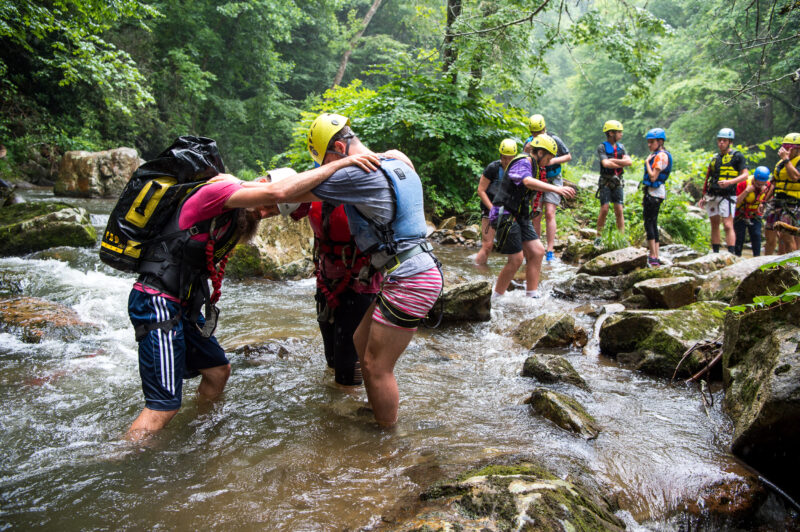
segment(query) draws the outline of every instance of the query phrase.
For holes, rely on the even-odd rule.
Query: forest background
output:
[[[434,216],[477,212],[476,180],[487,163],[497,158],[497,146],[505,136],[525,140],[529,114],[544,114],[549,132],[558,134],[572,150],[574,161],[565,167],[568,180],[597,167],[595,148],[603,140],[602,123],[611,118],[625,123],[624,145],[639,161],[630,172],[637,177],[647,150],[642,136],[651,127],[665,127],[680,179],[672,180],[673,197],[664,219],[691,244],[697,228],[680,220],[689,199],[680,193],[683,180],[702,181],[718,128],[734,127],[738,147],[755,163],[773,164],[776,145],[785,133],[800,130],[800,3],[795,0],[660,0],[656,3],[637,0],[482,0],[251,0],[243,2],[103,0],[14,1],[0,3],[0,143],[8,148],[8,156],[0,161],[0,176],[13,177],[32,149],[43,145],[57,153],[75,149],[98,150],[121,146],[134,146],[145,159],[155,156],[178,135],[195,134],[216,139],[230,172],[250,178],[278,165],[303,170],[312,165],[305,149],[305,131],[318,111],[338,112],[351,117],[357,134],[374,150],[397,148],[410,155],[424,181],[428,207]]]

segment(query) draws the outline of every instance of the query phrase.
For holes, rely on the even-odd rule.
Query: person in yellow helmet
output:
[[[574,197],[575,190],[569,187],[559,187],[546,183],[538,178],[541,170],[550,162],[557,152],[556,142],[548,135],[544,134],[536,137],[532,142],[533,155],[519,154],[508,165],[494,200],[494,205],[490,213],[490,220],[497,230],[495,238],[498,251],[508,256],[507,263],[498,276],[491,298],[496,299],[504,294],[524,258],[526,262],[526,297],[540,298],[538,287],[542,261],[545,251],[531,223],[530,217],[531,201],[536,192],[553,192],[569,198]]]
[[[422,182],[409,158],[397,149],[381,154],[379,169],[369,172],[351,166],[338,171],[308,194],[294,199],[299,200],[326,201],[335,206],[344,205],[353,238],[359,249],[371,255],[371,266],[384,273],[384,280],[376,301],[367,311],[352,337],[359,359],[366,392],[376,420],[383,427],[394,425],[398,417],[399,391],[393,371],[397,361],[412,339],[421,320],[425,318],[441,294],[443,283],[441,267],[426,239],[427,225],[424,216]],[[309,153],[315,163],[325,166],[336,164],[348,155],[373,153],[360,140],[351,128],[349,119],[341,115],[323,113],[316,118],[309,129],[307,143]]]
[[[495,230],[489,222],[489,213],[493,205],[493,200],[506,168],[518,153],[518,146],[514,139],[507,138],[502,141],[499,147],[500,158],[488,164],[480,177],[477,191],[481,204],[481,232],[482,238],[481,248],[476,255],[474,263],[481,266],[486,264],[493,245]]]
[[[532,221],[534,230],[541,235],[541,227],[542,211],[544,212],[547,243],[545,260],[550,264],[554,259],[554,245],[557,228],[556,219],[556,211],[561,202],[561,195],[551,192],[542,192],[540,202],[534,210]],[[562,170],[561,165],[572,160],[572,155],[564,142],[557,135],[549,134],[557,144],[557,151],[556,155],[545,168],[545,178],[546,182],[558,187],[563,185]],[[538,113],[530,117],[529,124],[531,135],[525,142],[524,149],[527,154],[532,152],[531,143],[536,136],[543,134],[548,134],[544,117]]]
[[[766,232],[767,241],[765,248],[766,255],[774,252],[776,236],[775,223],[780,222],[796,227],[800,225],[800,133],[791,133],[785,136],[778,151],[779,160],[774,170],[773,177],[774,192],[772,198],[768,201],[765,212]],[[781,231],[778,243],[778,254],[784,254],[800,249],[800,238]]]
[[[622,233],[624,229],[624,217],[623,213],[624,195],[624,168],[629,167],[632,163],[630,156],[626,153],[624,145],[619,142],[623,135],[623,124],[616,120],[609,120],[604,123],[603,130],[606,136],[606,140],[598,146],[597,150],[600,166],[600,175],[597,194],[601,206],[597,222],[597,228],[598,236],[595,241],[595,245],[599,245],[609,209],[609,204],[613,202],[617,230]]]

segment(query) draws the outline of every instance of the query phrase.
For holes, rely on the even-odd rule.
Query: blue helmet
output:
[[[646,139],[659,139],[666,140],[666,134],[664,129],[660,128],[653,128],[646,133]]]
[[[735,137],[734,130],[730,128],[721,128],[717,134],[717,138],[720,138],[733,140]]]
[[[770,178],[770,170],[765,166],[760,166],[755,169],[754,175],[754,180],[761,182],[767,182]]]

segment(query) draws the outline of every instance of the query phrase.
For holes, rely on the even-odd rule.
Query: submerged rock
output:
[[[600,430],[595,420],[577,401],[566,395],[543,388],[536,388],[524,403],[530,405],[532,412],[551,421],[561,428],[576,433],[589,440],[597,438]]]
[[[634,365],[636,369],[651,375],[663,377],[671,377],[685,352],[699,341],[713,341],[719,337],[724,317],[725,304],[718,302],[698,302],[680,309],[672,310],[631,310],[610,316],[603,324],[600,330],[600,349],[603,354],[614,357]],[[679,375],[689,376],[703,368],[710,360],[705,351],[698,350],[683,362]]]
[[[262,220],[256,235],[250,242],[237,245],[229,260],[225,273],[233,278],[264,277],[277,280],[309,278],[313,273],[313,264],[311,260],[313,244],[313,233],[307,221],[295,222],[282,216]]]
[[[28,297],[17,297],[9,299],[0,299],[0,331],[19,334],[23,342],[32,343],[38,343],[44,340],[56,339],[63,341],[75,341],[82,335],[97,332],[97,327],[81,320],[77,313],[70,307],[38,298]]]
[[[405,532],[475,530],[509,531],[513,530],[568,531],[622,531],[626,526],[614,513],[615,507],[595,489],[589,489],[577,481],[563,480],[539,465],[531,462],[520,462],[512,465],[492,465],[471,471],[454,480],[439,482],[421,495],[423,507],[411,518],[392,526],[393,530]]]
[[[522,376],[531,377],[544,384],[563,382],[577,386],[583,389],[589,389],[585,381],[574,368],[564,357],[557,355],[534,354],[526,359],[522,371]]]
[[[563,313],[561,314],[546,314],[521,322],[512,333],[513,340],[528,349],[555,347],[569,347],[577,338],[574,316]]]
[[[122,191],[133,173],[144,161],[139,156],[135,149],[122,147],[116,149],[98,152],[78,151],[67,151],[60,161],[58,176],[54,186],[55,195],[86,197],[117,197]]]
[[[654,308],[665,308],[672,309],[681,307],[694,302],[694,295],[696,280],[692,277],[668,277],[666,278],[656,278],[638,282],[634,286],[634,292],[638,291],[643,294]]]
[[[596,257],[584,264],[579,268],[578,273],[585,273],[598,276],[612,276],[627,273],[637,269],[646,267],[648,253],[645,248],[628,247],[622,249],[609,252]]]
[[[489,321],[491,317],[491,299],[492,283],[488,281],[477,281],[450,286],[446,286],[441,298],[443,309],[442,322],[471,321]],[[433,311],[438,308],[438,302]]]
[[[751,273],[763,265],[775,260],[775,256],[762,256],[738,261],[731,265],[711,273],[707,277],[700,287],[698,294],[698,300],[703,300],[730,301],[741,281]]]
[[[97,240],[96,232],[85,209],[61,203],[39,202],[29,202],[9,206],[0,210],[0,256],[23,254],[58,246],[93,247]]]

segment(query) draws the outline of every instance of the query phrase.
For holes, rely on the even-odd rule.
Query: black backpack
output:
[[[215,141],[204,137],[182,136],[156,158],[141,165],[132,175],[111,213],[100,247],[100,259],[109,266],[125,272],[137,272],[144,245],[157,237],[190,191],[220,173],[225,173],[225,168]]]

